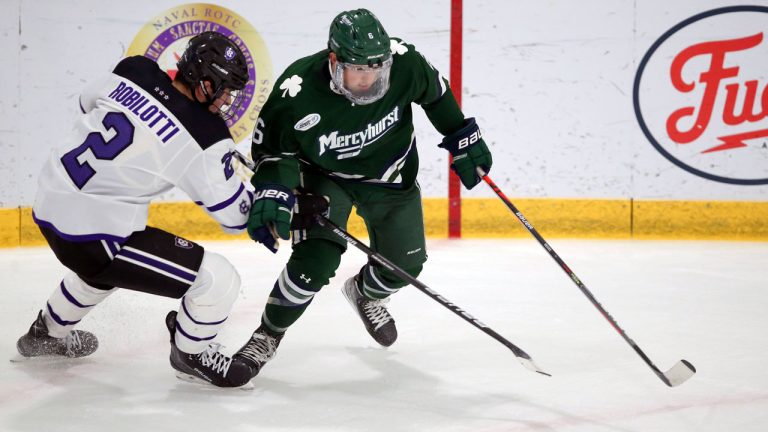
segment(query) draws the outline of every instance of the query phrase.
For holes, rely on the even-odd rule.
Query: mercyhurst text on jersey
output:
[[[319,138],[319,155],[322,156],[326,150],[336,150],[339,154],[338,159],[350,158],[358,155],[363,147],[372,144],[387,133],[399,120],[399,107],[395,107],[390,113],[376,123],[369,123],[363,131],[345,135],[339,135],[339,131],[335,131],[327,135],[321,135]]]

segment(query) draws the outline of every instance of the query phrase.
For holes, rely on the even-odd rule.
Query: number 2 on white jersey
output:
[[[133,142],[135,127],[123,112],[108,112],[102,122],[107,131],[114,130],[116,134],[106,142],[101,132],[91,132],[82,144],[63,155],[61,161],[67,173],[77,187],[81,190],[89,180],[97,173],[87,161],[80,163],[77,158],[89,149],[98,160],[113,160]]]

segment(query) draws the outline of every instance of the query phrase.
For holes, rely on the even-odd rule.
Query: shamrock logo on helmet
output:
[[[291,97],[295,97],[301,90],[301,84],[303,81],[303,79],[297,75],[294,75],[282,82],[279,88],[283,91],[282,95],[283,99],[286,95],[286,91]]]

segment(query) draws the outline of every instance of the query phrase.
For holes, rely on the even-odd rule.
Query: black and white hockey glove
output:
[[[329,201],[327,197],[322,196],[299,191],[296,194],[296,203],[293,210],[293,217],[291,225],[291,230],[303,230],[312,227],[316,222],[316,215],[323,214],[327,216],[327,212],[329,207]]]
[[[459,177],[462,183],[467,189],[471,189],[480,182],[481,179],[477,173],[476,167],[480,167],[485,173],[489,172],[492,165],[492,156],[482,137],[481,133],[474,118],[466,118],[464,121],[464,127],[449,136],[446,136],[438,146],[449,151],[453,157],[453,162],[450,166]]]

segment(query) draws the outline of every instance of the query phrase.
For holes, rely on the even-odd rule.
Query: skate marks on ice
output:
[[[768,423],[768,373],[763,366],[768,355],[764,334],[768,319],[763,310],[768,294],[763,288],[768,246],[755,243],[701,242],[627,242],[551,241],[560,253],[649,354],[666,366],[684,354],[700,371],[687,385],[672,389],[662,385],[620,340],[536,244],[529,241],[490,241],[430,242],[430,258],[420,278],[527,348],[554,377],[545,379],[521,369],[509,352],[414,290],[400,292],[390,305],[401,332],[398,342],[387,350],[376,347],[337,289],[366,259],[350,249],[331,285],[317,295],[311,307],[286,337],[272,363],[253,381],[254,391],[207,389],[178,380],[168,362],[168,341],[162,318],[175,301],[117,292],[83,321],[81,328],[95,332],[103,344],[90,358],[56,361],[43,368],[37,360],[20,363],[0,361],[0,430],[27,432],[52,429],[79,432],[178,429],[245,431],[329,430],[404,431],[475,431],[479,430],[591,432],[663,430],[713,432],[727,430],[762,431]],[[6,275],[4,301],[0,303],[0,344],[7,357],[64,271],[48,252],[21,249],[0,252],[0,272]],[[228,354],[234,352],[256,327],[266,296],[288,255],[257,254],[249,241],[205,244],[232,260],[241,273],[245,288],[220,336]],[[481,257],[470,263],[475,272],[460,271],[468,256]]]

